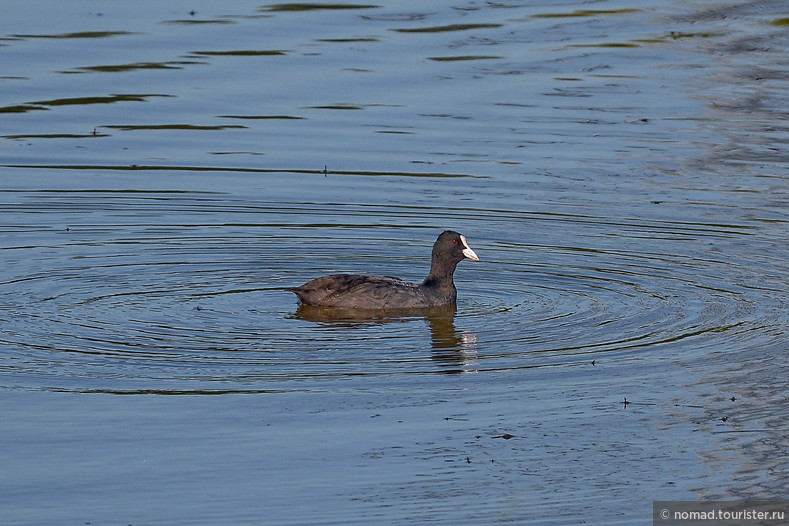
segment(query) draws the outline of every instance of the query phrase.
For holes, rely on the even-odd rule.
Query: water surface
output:
[[[651,501],[785,497],[787,490],[787,343],[786,25],[780,2],[728,3],[459,3],[336,4],[176,3],[14,5],[0,21],[0,259],[0,382],[5,429],[0,448],[0,511],[8,524],[651,524]],[[418,281],[427,274],[431,244],[446,227],[463,232],[483,261],[460,263],[457,312],[351,319],[300,310],[287,288],[332,272],[377,273]]]

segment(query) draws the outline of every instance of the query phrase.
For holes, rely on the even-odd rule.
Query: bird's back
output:
[[[317,278],[301,286],[289,290],[295,293],[304,304],[320,306],[357,309],[377,309],[418,307],[428,305],[423,292],[418,285],[397,278],[351,274],[336,274]]]

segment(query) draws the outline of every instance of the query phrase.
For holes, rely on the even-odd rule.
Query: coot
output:
[[[317,278],[299,287],[288,289],[295,293],[303,304],[346,309],[410,309],[450,305],[456,303],[457,293],[453,280],[453,275],[458,263],[466,258],[479,262],[479,258],[469,246],[465,236],[453,231],[445,231],[440,234],[433,247],[431,268],[428,277],[420,284],[411,283],[398,278],[349,274],[336,274]]]

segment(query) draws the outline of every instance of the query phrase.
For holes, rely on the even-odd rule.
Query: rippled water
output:
[[[0,407],[6,430],[0,442],[0,513],[11,524],[292,524],[409,523],[650,524],[652,501],[784,497],[787,491],[787,348],[786,19],[779,2],[624,5],[616,3],[477,3],[279,4],[141,3],[125,6],[73,2],[49,9],[31,2],[13,7],[0,23],[0,262]],[[355,319],[299,307],[287,288],[332,272],[376,273],[420,281],[427,273],[432,242],[445,227],[463,232],[483,261],[460,263],[457,310]]]

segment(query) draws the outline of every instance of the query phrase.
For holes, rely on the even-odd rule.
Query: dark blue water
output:
[[[7,7],[0,25],[0,408],[5,429],[0,438],[0,516],[12,525],[75,524],[651,524],[651,501],[785,497],[787,490],[787,336],[786,17],[781,2],[731,3],[507,3],[258,4],[69,2],[59,6],[32,1]],[[459,298],[456,314],[347,319],[305,314],[285,288],[333,272],[373,273],[422,280],[435,236],[446,227],[463,232],[482,261],[461,263],[456,276]]]

